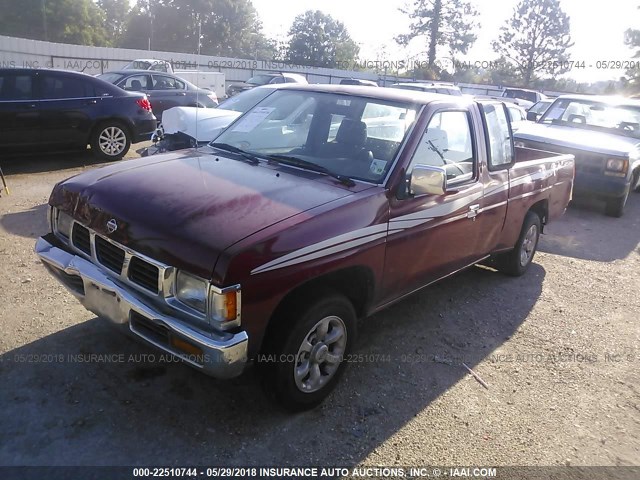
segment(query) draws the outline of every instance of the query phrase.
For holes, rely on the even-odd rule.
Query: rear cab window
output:
[[[507,168],[513,163],[515,158],[510,123],[507,108],[501,103],[481,103],[480,107],[483,114],[485,126],[485,135],[487,139],[488,163],[489,170],[497,170]]]

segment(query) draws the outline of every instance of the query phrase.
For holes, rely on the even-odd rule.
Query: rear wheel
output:
[[[606,200],[605,213],[608,216],[620,218],[623,214],[624,210],[628,197],[628,192],[622,197],[615,198]]]
[[[262,384],[267,393],[287,409],[293,411],[300,411],[312,408],[321,403],[335,387],[346,365],[343,359],[350,351],[354,343],[356,334],[356,314],[350,301],[345,297],[336,293],[331,293],[309,303],[305,302],[301,310],[287,307],[288,317],[283,319],[271,334],[259,369],[263,375]]]
[[[515,276],[520,276],[525,273],[532,261],[537,250],[541,226],[540,217],[535,213],[530,211],[526,214],[519,238],[513,250],[497,257],[495,263],[498,270],[508,275]]]
[[[109,121],[101,124],[97,126],[92,135],[91,142],[91,148],[95,155],[102,159],[111,160],[119,160],[123,158],[129,150],[131,143],[130,135],[128,129],[122,123],[115,121]]]

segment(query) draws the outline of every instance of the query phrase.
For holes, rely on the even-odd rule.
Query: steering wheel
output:
[[[619,129],[625,131],[634,132],[636,129],[633,123],[629,122],[621,122],[621,123],[617,125],[617,129]]]

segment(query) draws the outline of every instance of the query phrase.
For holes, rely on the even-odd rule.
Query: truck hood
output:
[[[219,133],[242,113],[235,111],[215,108],[179,107],[174,107],[163,112],[163,127],[166,134],[173,134],[181,132],[195,139],[199,142],[210,141],[214,139]]]
[[[618,156],[626,156],[640,147],[640,140],[633,138],[615,134],[560,125],[550,125],[533,123],[522,127],[513,137],[517,140],[526,140],[554,145],[607,155]]]
[[[318,206],[339,199],[365,187],[360,185],[349,189],[311,172],[299,171],[286,167],[253,165],[245,161],[212,154],[209,148],[207,152],[190,150],[129,161],[84,173],[58,184],[52,194],[50,203],[99,233],[136,251],[167,264],[184,269],[205,278],[211,278],[212,272],[220,253],[233,244],[267,227]],[[116,232],[109,233],[105,224],[113,218],[118,224]]]

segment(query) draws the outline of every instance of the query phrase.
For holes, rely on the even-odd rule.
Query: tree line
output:
[[[308,11],[296,17],[289,29],[287,39],[279,42],[264,35],[260,19],[250,0],[138,0],[133,7],[128,0],[0,0],[0,35],[4,35],[73,44],[130,48],[210,55],[265,60],[276,60],[317,67],[332,67],[357,64],[359,48],[343,23],[320,11]],[[395,40],[400,46],[419,45],[427,59],[426,65],[404,73],[423,79],[446,80],[556,88],[572,86],[571,81],[559,77],[576,66],[571,63],[569,52],[573,45],[570,32],[570,17],[561,9],[560,0],[520,0],[501,28],[492,44],[496,58],[491,60],[492,68],[473,67],[450,70],[441,67],[443,58],[453,64],[471,48],[477,39],[477,10],[470,0],[414,0],[401,10],[411,19],[409,31],[398,35]],[[624,86],[631,90],[640,90],[640,70],[634,69],[624,78]],[[628,29],[625,34],[627,46],[640,48],[640,30]]]
[[[262,25],[258,15],[250,0],[138,0],[132,8],[128,0],[0,0],[0,35],[82,45],[145,49],[184,53],[201,53],[205,55],[271,60],[282,60],[306,65],[331,67],[340,64],[346,64],[358,57],[359,47],[350,36],[344,24],[319,11],[309,11],[296,17],[288,32],[289,40],[283,43],[267,38],[262,31]]]

